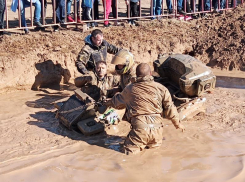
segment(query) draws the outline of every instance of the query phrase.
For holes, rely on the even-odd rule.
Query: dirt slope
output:
[[[245,42],[244,36],[245,32],[244,26],[245,16],[245,8],[237,8],[233,11],[222,15],[216,14],[212,15],[209,19],[200,19],[187,22],[171,19],[164,19],[160,21],[148,21],[140,22],[135,26],[131,27],[123,23],[122,26],[103,29],[105,39],[109,42],[114,44],[131,50],[134,55],[137,62],[150,62],[154,61],[159,53],[174,52],[190,54],[196,57],[211,67],[215,67],[227,70],[245,70],[244,52],[245,50],[244,46]],[[28,35],[23,35],[15,34],[11,36],[0,37],[0,89],[26,85],[32,86],[36,80],[41,83],[49,82],[49,80],[60,82],[63,69],[68,69],[73,79],[78,73],[73,65],[78,53],[84,44],[83,39],[91,32],[74,31],[71,27],[65,30],[55,33],[48,30],[45,32],[32,32]],[[51,64],[42,64],[46,60],[51,60]],[[42,67],[37,67],[37,63],[41,63]],[[54,75],[59,75],[58,77],[54,80]],[[111,57],[110,55],[107,60],[110,61]]]

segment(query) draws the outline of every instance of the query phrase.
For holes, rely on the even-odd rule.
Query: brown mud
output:
[[[218,15],[215,14],[208,19],[204,19],[189,21],[180,21],[171,19],[158,21],[149,21],[139,22],[137,26],[130,27],[126,23],[122,26],[103,29],[105,39],[109,42],[118,46],[129,49],[134,55],[137,62],[152,62],[157,58],[158,54],[167,53],[185,53],[195,56],[206,64],[214,68],[218,68],[224,70],[245,70],[244,54],[245,14],[244,8],[237,8],[233,11]],[[83,40],[90,32],[73,31],[68,29],[58,32],[48,33],[42,32],[25,35],[20,35],[4,36],[0,38],[0,89],[19,86],[46,83],[52,78],[54,82],[59,82],[62,74],[62,69],[67,69],[71,75],[72,80],[78,74],[74,66],[74,62],[80,50],[84,44]],[[51,64],[47,65],[43,61],[51,60]],[[37,68],[37,64],[41,65],[41,70]],[[36,84],[34,75],[37,75]],[[110,55],[107,60],[110,60]]]
[[[120,182],[133,181],[150,181],[159,182],[166,181],[181,182],[186,181],[225,182],[245,182],[245,176],[245,149],[244,135],[245,123],[245,107],[244,44],[245,9],[237,8],[233,11],[220,15],[214,15],[209,18],[184,22],[171,19],[167,20],[139,22],[137,27],[131,27],[127,25],[103,29],[105,39],[111,43],[131,50],[137,62],[148,62],[152,64],[159,54],[172,52],[189,54],[196,57],[212,68],[217,77],[217,88],[210,94],[203,95],[207,100],[207,111],[183,122],[187,129],[184,133],[175,129],[171,123],[165,123],[163,145],[157,150],[147,150],[136,156],[126,156],[119,151],[121,145],[129,130],[128,122],[123,122],[118,126],[111,127],[106,133],[88,137],[74,131],[70,131],[60,125],[55,116],[55,110],[53,102],[71,95],[75,88],[72,80],[79,75],[74,65],[76,57],[84,43],[82,39],[91,32],[74,31],[69,29],[54,33],[40,32],[27,35],[17,35],[0,37],[0,182],[15,181],[60,182],[67,181],[98,182],[116,181]],[[37,91],[32,91],[31,87],[44,86],[51,83],[48,88],[41,88]],[[62,83],[69,80],[68,84]]]

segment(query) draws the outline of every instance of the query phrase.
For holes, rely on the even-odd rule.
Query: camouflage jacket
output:
[[[112,97],[114,94],[114,87],[117,87],[119,84],[119,78],[118,76],[114,76],[110,74],[106,75],[103,79],[99,79],[94,72],[90,72],[89,73],[75,79],[75,84],[78,88],[79,86],[83,92],[87,94],[91,97],[96,101],[101,100],[105,95],[106,99],[108,97]]]
[[[85,74],[87,70],[91,70],[90,71],[94,68],[96,62],[98,61],[102,61],[106,62],[107,54],[108,53],[112,54],[116,54],[120,49],[113,45],[108,43],[105,39],[99,47],[92,44],[91,37],[91,35],[88,35],[85,39],[85,44],[84,46],[79,53],[75,64],[77,68],[80,73]]]
[[[135,78],[134,82],[126,87],[121,93],[115,95],[112,99],[110,104],[111,106],[119,109],[120,108],[126,107],[127,111],[127,116],[130,120],[135,117],[145,115],[163,114],[168,119],[170,119],[175,126],[179,126],[179,115],[175,106],[172,101],[171,96],[167,88],[160,84],[154,81],[152,76],[147,76],[145,77],[141,77]]]

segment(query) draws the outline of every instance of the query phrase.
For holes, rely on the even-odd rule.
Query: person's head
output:
[[[104,77],[107,73],[107,66],[106,62],[100,61],[101,62],[97,62],[95,68],[96,73],[99,78],[104,78]]]
[[[114,64],[115,65],[115,69],[118,74],[124,74],[128,72],[132,66],[133,66],[134,62],[133,54],[131,53],[127,50],[123,49],[124,50],[120,50],[113,58],[111,62],[111,64]]]
[[[151,75],[151,70],[150,66],[146,63],[140,63],[136,68],[136,76],[139,77],[144,77],[150,75]]]
[[[98,46],[100,46],[102,44],[103,38],[103,34],[101,30],[97,29],[96,29],[92,31],[91,34],[91,38],[93,45]]]

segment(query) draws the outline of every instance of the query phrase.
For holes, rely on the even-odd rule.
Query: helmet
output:
[[[129,50],[123,49],[119,51],[113,58],[111,62],[111,64],[112,64],[116,65],[115,68],[116,72],[119,74],[124,74],[128,72],[132,66],[133,66],[134,62],[133,54],[128,51]],[[117,66],[118,65],[126,65],[121,69],[120,70]]]

